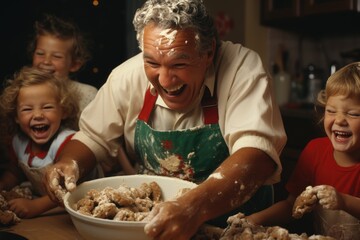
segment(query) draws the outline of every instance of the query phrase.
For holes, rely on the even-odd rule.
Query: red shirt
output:
[[[322,138],[318,138],[310,141],[302,152],[292,175],[286,185],[287,191],[297,197],[307,186],[326,185],[333,186],[337,191],[357,197],[360,197],[360,158],[359,163],[349,167],[342,167],[337,164],[333,156],[333,152],[334,150],[330,140],[326,137]]]

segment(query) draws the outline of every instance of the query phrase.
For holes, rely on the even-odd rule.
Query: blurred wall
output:
[[[266,67],[268,67],[268,51],[267,53],[268,45],[268,30],[260,25],[260,0],[242,0],[238,1],[228,0],[204,0],[205,4],[208,8],[210,13],[214,16],[215,22],[217,24],[221,39],[239,43],[257,52],[262,59]]]

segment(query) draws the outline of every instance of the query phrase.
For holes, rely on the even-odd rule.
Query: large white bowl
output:
[[[177,178],[173,178],[160,176],[142,175],[128,175],[126,176],[120,176],[108,177],[85,182],[81,184],[72,192],[65,195],[64,200],[65,208],[70,215],[73,223],[81,236],[88,240],[145,240],[149,239],[144,232],[144,227],[147,222],[123,221],[119,221],[96,218],[84,215],[75,211],[74,207],[78,200],[84,197],[89,190],[94,189],[101,190],[108,186],[116,188],[123,184],[123,185],[131,187],[139,187],[143,183],[149,183],[153,181],[156,181],[162,190],[164,200],[169,200],[175,197],[178,193],[180,189],[187,188],[193,188],[197,186],[196,184],[191,182],[182,180]]]

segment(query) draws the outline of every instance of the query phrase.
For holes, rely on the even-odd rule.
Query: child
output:
[[[32,58],[32,65],[42,70],[53,74],[58,78],[68,82],[71,88],[75,89],[80,99],[79,106],[81,112],[95,96],[97,92],[96,88],[90,85],[84,84],[70,79],[70,75],[78,71],[86,62],[89,59],[90,55],[86,47],[86,43],[84,39],[76,25],[69,21],[64,20],[52,15],[45,15],[44,19],[35,22],[34,26],[35,34],[32,41],[30,42],[28,50]]]
[[[53,74],[47,73],[35,68],[25,67],[20,71],[14,75],[14,79],[8,81],[0,98],[0,106],[9,131],[12,138],[11,145],[12,151],[12,155],[9,166],[0,176],[0,190],[9,190],[27,180],[31,182],[33,192],[42,196],[32,200],[21,198],[9,201],[9,210],[15,212],[19,218],[31,218],[43,213],[57,206],[46,194],[42,186],[42,176],[47,167],[51,165],[64,146],[71,138],[75,132],[73,129],[77,127],[78,115],[79,110],[77,100],[75,95],[72,91],[68,89],[68,84],[64,81],[55,78]]]
[[[76,25],[70,22],[51,15],[45,15],[43,20],[35,22],[35,35],[28,49],[32,57],[32,62],[33,66],[45,71],[53,74],[57,77],[69,83],[70,87],[76,91],[79,98],[80,113],[90,103],[97,93],[96,87],[71,80],[69,75],[78,71],[85,63],[89,58],[89,54],[86,48],[86,44],[84,39]],[[125,174],[134,173],[131,167],[122,166],[127,163],[127,157],[121,147],[119,150],[120,156],[112,161],[100,161],[102,165],[103,170],[106,175],[110,175],[119,170],[119,162],[123,170],[129,168],[131,172],[125,170]],[[109,165],[105,162],[112,163]],[[109,156],[106,158],[113,158]]]
[[[360,62],[355,62],[344,67],[329,77],[325,89],[318,94],[318,105],[324,108],[323,124],[327,137],[315,139],[309,142],[301,154],[296,167],[286,186],[289,193],[287,199],[280,201],[267,209],[246,217],[251,222],[261,225],[281,225],[289,222],[293,219],[292,215],[296,205],[300,199],[299,195],[307,197],[313,196],[311,204],[305,207],[313,208],[315,228],[316,234],[321,234],[331,236],[337,239],[358,239],[360,235],[360,120]]]

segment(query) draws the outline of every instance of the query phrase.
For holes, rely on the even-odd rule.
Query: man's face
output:
[[[200,54],[196,47],[196,34],[190,29],[162,29],[153,24],[149,24],[144,30],[143,40],[144,68],[149,81],[153,84],[157,91],[169,108],[180,111],[188,108],[198,99],[202,85],[203,85],[207,69],[212,62],[214,49],[210,52]]]

